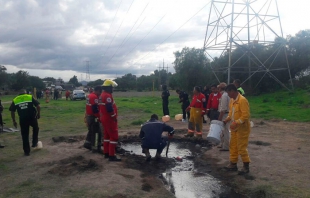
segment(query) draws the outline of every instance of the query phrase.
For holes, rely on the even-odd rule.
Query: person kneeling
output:
[[[139,137],[142,139],[142,143],[141,148],[142,146],[142,152],[145,153],[146,157],[146,161],[150,161],[151,160],[151,156],[149,150],[150,149],[157,149],[156,155],[156,159],[160,159],[162,157],[160,156],[167,143],[167,139],[161,135],[164,131],[168,132],[168,138],[172,138],[174,133],[174,128],[170,126],[165,123],[158,121],[158,116],[155,114],[153,114],[150,120],[143,124],[141,128]]]

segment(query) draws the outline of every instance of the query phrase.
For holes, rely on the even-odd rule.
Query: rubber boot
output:
[[[121,161],[121,159],[116,157],[117,156],[109,156],[109,161],[112,161],[117,162]]]
[[[196,134],[196,138],[202,138],[202,134]]]
[[[230,162],[228,166],[225,167],[225,170],[230,171],[238,171],[237,164],[238,163],[234,163]]]
[[[242,169],[239,171],[238,170],[238,175],[244,175],[248,173],[249,173],[249,162],[244,162],[243,165]]]
[[[109,158],[109,154],[108,153],[104,153],[104,158]]]
[[[194,133],[188,133],[183,136],[187,137],[193,137],[194,135]]]
[[[161,160],[161,154],[160,153],[156,153],[155,159],[158,161]]]
[[[149,152],[149,149],[144,149],[144,152],[146,156],[146,160],[148,163],[151,159],[151,156]]]

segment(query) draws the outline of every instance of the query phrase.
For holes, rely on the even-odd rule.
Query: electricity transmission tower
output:
[[[85,80],[87,80],[85,81],[90,80],[90,76],[89,69],[90,66],[89,65],[90,61],[85,61],[86,65],[86,75]]]
[[[227,83],[231,83],[231,77],[232,73],[246,73],[247,78],[243,79],[243,83],[248,81],[249,86],[255,85],[254,90],[265,77],[269,77],[273,79],[286,89],[293,90],[293,86],[286,51],[286,41],[283,37],[282,27],[278,7],[277,0],[211,0],[209,15],[204,44],[204,51],[207,57],[211,59],[211,63],[214,63],[221,58],[226,61],[220,65],[210,65],[213,72],[218,80],[218,75],[227,75]],[[286,84],[282,82],[274,75],[277,72],[284,72],[291,86],[290,89]],[[272,53],[262,56],[258,56],[258,48],[262,51],[273,48]],[[256,81],[250,81],[255,76]],[[280,67],[275,64],[281,62]]]

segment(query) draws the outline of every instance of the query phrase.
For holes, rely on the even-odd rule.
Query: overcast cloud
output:
[[[9,73],[24,70],[35,76],[61,78],[68,81],[73,75],[77,75],[79,80],[85,80],[87,60],[90,67],[90,80],[113,78],[129,73],[137,75],[149,74],[153,71],[165,60],[165,65],[169,67],[169,71],[173,71],[174,52],[182,50],[185,46],[199,48],[203,47],[210,6],[209,1],[201,0],[113,0],[26,0],[0,0],[0,12],[1,16],[0,27],[0,64],[6,66]],[[310,6],[309,0],[298,0],[294,1],[280,0],[278,4],[284,35],[295,35],[299,30],[310,29],[310,25],[307,21],[310,17],[310,12],[307,10]]]

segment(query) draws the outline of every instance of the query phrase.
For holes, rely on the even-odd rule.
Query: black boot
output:
[[[234,163],[230,162],[229,165],[224,168],[226,171],[238,171],[237,164],[238,163]]]
[[[104,158],[109,158],[109,154],[108,153],[104,153]]]
[[[248,173],[249,173],[249,162],[245,162],[243,163],[243,167],[239,172],[238,170],[238,175],[244,175]]]
[[[116,157],[117,156],[109,156],[109,161],[113,161],[117,162],[121,161],[121,159]]]

